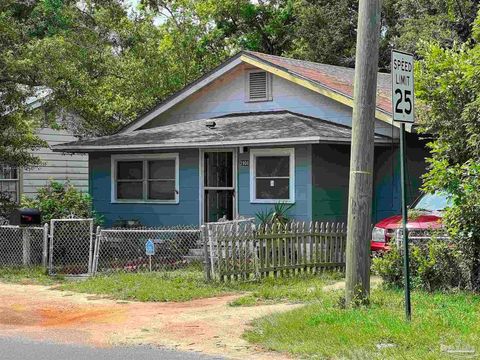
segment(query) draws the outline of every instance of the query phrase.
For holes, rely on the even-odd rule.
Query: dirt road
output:
[[[275,312],[292,309],[295,305],[280,304],[249,307],[231,307],[227,304],[238,296],[225,296],[191,301],[183,303],[147,303],[116,301],[87,295],[55,290],[45,286],[4,284],[0,282],[0,336],[21,336],[36,340],[46,340],[64,343],[92,345],[98,347],[105,347],[117,345],[132,345],[149,344],[187,351],[200,351],[206,354],[220,355],[234,359],[283,359],[288,358],[280,354],[264,352],[248,343],[240,337],[252,319]]]

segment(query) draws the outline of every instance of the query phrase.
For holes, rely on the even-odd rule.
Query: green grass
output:
[[[357,309],[342,309],[339,305],[340,293],[325,293],[320,301],[285,313],[271,315],[255,321],[253,328],[244,335],[247,340],[273,350],[286,352],[302,358],[326,359],[450,359],[456,356],[447,350],[475,350],[477,355],[480,350],[480,297],[463,293],[449,294],[416,292],[412,293],[413,309],[413,319],[411,323],[404,322],[403,293],[395,290],[377,289],[372,292],[371,306]]]
[[[63,283],[59,288],[65,290],[94,294],[105,295],[115,299],[128,300],[161,302],[170,301],[186,301],[198,298],[203,298],[236,293],[241,294],[246,292],[244,296],[232,302],[231,306],[250,306],[265,303],[281,302],[285,301],[292,302],[304,302],[313,301],[321,297],[323,286],[333,281],[341,275],[327,274],[320,276],[307,275],[294,278],[281,278],[277,279],[267,278],[260,281],[224,283],[205,282],[202,272],[196,269],[186,269],[164,273],[120,273],[89,278],[84,281],[70,282]]]
[[[57,285],[56,289],[109,296],[114,299],[127,300],[162,302],[171,301],[184,301],[227,294],[238,294],[242,296],[232,302],[230,306],[253,306],[266,303],[287,302],[309,302],[319,300],[323,295],[322,287],[339,279],[343,276],[338,273],[325,273],[316,276],[307,274],[293,277],[275,279],[272,277],[263,279],[259,281],[243,281],[223,283],[219,282],[206,282],[201,268],[196,265],[185,269],[167,272],[137,273],[118,273],[106,275],[101,275],[84,279],[71,279],[58,276],[54,277],[46,275],[45,270],[39,267],[28,268],[18,267],[10,267],[0,268],[0,282],[26,284]]]
[[[62,277],[57,276],[53,277],[46,274],[45,269],[41,267],[33,267],[29,268],[23,267],[0,267],[0,281],[8,283],[30,284],[45,285],[51,285],[56,284],[64,280]]]
[[[276,278],[269,277],[257,282],[236,285],[236,287],[245,291],[249,291],[250,293],[234,301],[229,305],[236,306],[252,306],[265,303],[276,303],[281,302],[306,303],[316,301],[324,297],[323,287],[327,285],[342,279],[343,274],[332,272],[333,273],[326,272],[319,275],[311,275],[307,274],[294,277]]]
[[[202,272],[193,270],[181,270],[177,271],[164,273],[119,273],[108,275],[102,275],[91,278],[81,282],[69,282],[62,285],[60,289],[93,294],[106,295],[115,299],[128,300],[161,302],[172,301],[186,301],[198,298],[212,297],[225,293],[224,289],[219,286],[215,286],[204,281]]]

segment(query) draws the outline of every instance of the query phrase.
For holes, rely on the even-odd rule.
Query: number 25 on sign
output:
[[[392,92],[393,120],[401,122],[410,123],[414,123],[414,76],[413,55],[394,50],[392,52],[392,70]]]

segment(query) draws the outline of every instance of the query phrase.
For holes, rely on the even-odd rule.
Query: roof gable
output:
[[[246,63],[274,74],[350,107],[353,107],[353,93],[354,69],[299,60],[248,51],[242,51],[200,78],[160,103],[120,131],[122,133],[137,130],[155,118],[233,69],[242,63]],[[379,73],[377,83],[377,103],[376,118],[393,125],[391,118],[391,84],[390,75]]]

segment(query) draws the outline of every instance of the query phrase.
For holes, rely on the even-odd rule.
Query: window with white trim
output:
[[[0,198],[14,202],[19,202],[19,187],[20,183],[19,176],[19,172],[18,168],[10,165],[4,164],[0,164]]]
[[[250,172],[251,202],[257,203],[294,202],[294,190],[295,186],[294,175],[295,164],[294,159],[294,148],[285,149],[281,148],[279,149],[252,149],[250,153],[250,161],[251,165]]]
[[[246,73],[246,100],[250,102],[261,101],[267,101],[272,100],[271,87],[271,81],[270,74],[265,71],[261,70],[248,70]]]
[[[147,202],[170,203],[177,203],[179,198],[178,186],[179,166],[179,159],[178,154],[150,154],[148,155],[112,155],[112,162],[113,179],[112,190],[112,201],[119,202]]]

